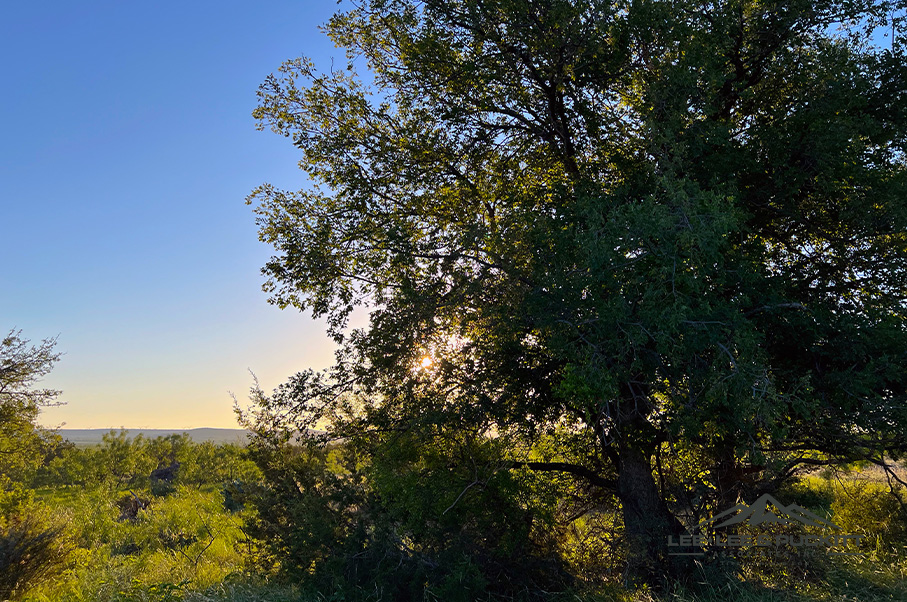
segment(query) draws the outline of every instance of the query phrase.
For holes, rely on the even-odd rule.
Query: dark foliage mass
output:
[[[267,457],[264,484],[244,490],[241,499],[252,502],[258,511],[248,531],[262,543],[260,561],[278,561],[285,575],[325,591],[341,591],[354,599],[423,600],[427,592],[444,600],[512,599],[515,595],[527,599],[545,598],[544,592],[564,591],[572,581],[564,565],[553,552],[556,544],[538,506],[555,500],[542,494],[532,499],[520,492],[526,484],[510,474],[480,483],[475,475],[456,468],[444,451],[456,453],[464,450],[418,450],[416,441],[399,442],[390,462],[377,457],[368,460],[348,445],[333,446],[325,450],[297,446],[257,451],[261,462]],[[487,455],[490,450],[473,448],[474,460]],[[466,497],[463,492],[474,487],[476,492]]]

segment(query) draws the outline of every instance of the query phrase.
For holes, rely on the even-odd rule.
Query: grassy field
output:
[[[213,487],[197,488],[180,486],[168,496],[153,496],[149,491],[117,490],[112,488],[48,490],[40,491],[39,496],[53,511],[54,518],[68,525],[67,536],[73,552],[69,567],[61,576],[31,592],[25,599],[38,602],[105,600],[165,600],[182,599],[187,592],[232,591],[229,584],[244,581],[245,555],[241,513],[230,513],[223,508],[220,490]]]

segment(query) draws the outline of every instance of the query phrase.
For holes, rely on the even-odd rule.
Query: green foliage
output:
[[[231,575],[242,575],[247,565],[248,544],[241,528],[244,515],[224,511],[219,490],[225,481],[241,478],[253,482],[261,475],[244,448],[237,445],[196,444],[186,435],[149,439],[110,432],[99,446],[80,448],[62,443],[46,457],[44,467],[36,473],[35,483],[43,486],[37,495],[65,527],[63,540],[71,543],[69,570],[35,586],[25,599],[40,602],[115,600],[183,600],[195,595],[201,601],[208,590],[226,600],[243,600],[245,590],[267,592],[270,586],[252,587],[243,580],[233,588],[223,581]],[[155,495],[151,470],[177,462],[179,466],[165,496]],[[34,492],[20,486],[17,495],[0,496],[0,507],[34,509]],[[57,567],[66,555],[59,555]],[[288,591],[277,586],[272,591]]]
[[[130,438],[127,431],[112,431],[103,436],[103,442],[98,446],[80,448],[72,445],[60,444],[46,459],[33,481],[36,486],[82,486],[106,483],[115,487],[152,488],[159,494],[170,493],[178,484],[202,486],[218,485],[235,480],[255,480],[260,472],[248,457],[245,448],[235,444],[194,443],[187,433],[149,439],[141,435]],[[175,478],[166,482],[152,482],[151,471],[176,465]]]
[[[186,582],[177,584],[171,583],[166,583],[147,585],[138,580],[134,580],[129,589],[124,589],[117,592],[111,600],[111,602],[177,602],[183,599]]]
[[[831,506],[835,523],[839,525],[845,532],[863,534],[867,538],[862,542],[864,551],[875,549],[886,553],[896,552],[903,555],[907,552],[907,509],[902,505],[903,489],[899,487],[893,491],[885,484],[868,480],[848,480],[837,483],[835,499]]]
[[[46,518],[35,512],[39,509],[31,506],[27,515],[15,515],[10,518],[0,519],[0,600],[18,600],[30,589],[42,582],[54,577],[66,568],[71,545],[64,534],[64,528],[59,525],[52,525]]]
[[[58,490],[47,496],[47,503],[61,519],[67,519],[67,536],[74,546],[71,567],[67,572],[35,588],[25,599],[34,602],[140,600],[158,601],[183,598],[226,586],[224,582],[228,577],[242,574],[247,564],[245,537],[241,529],[241,517],[230,515],[222,509],[218,491],[178,485],[173,495],[153,499],[144,489],[134,492],[141,498],[151,502],[131,519],[122,519],[118,500],[133,494],[106,488]]]
[[[116,486],[136,486],[146,480],[153,469],[157,467],[150,455],[146,453],[147,447],[146,440],[141,434],[130,440],[125,431],[113,432],[103,435],[103,444],[95,450],[97,454],[95,460],[103,478],[111,479]]]
[[[21,331],[12,330],[0,340],[0,490],[7,489],[17,483],[26,483],[30,481],[48,449],[55,440],[54,435],[38,427],[36,421],[41,407],[52,404],[60,391],[35,387],[41,378],[50,372],[60,355],[54,352],[55,340],[49,338],[36,346],[30,345],[30,340],[21,338]]]
[[[60,393],[54,390],[37,388],[37,384],[51,369],[60,356],[53,351],[55,340],[49,339],[34,347],[21,337],[21,332],[13,330],[0,340],[0,599],[18,599],[31,588],[62,570],[67,562],[68,546],[62,527],[48,520],[41,506],[34,503],[32,493],[27,488],[47,454],[59,438],[39,427],[36,422],[41,408],[51,404]]]
[[[812,476],[802,478],[787,484],[784,488],[777,492],[777,498],[784,503],[795,503],[805,507],[822,516],[828,515],[836,498],[836,489],[829,479]]]
[[[803,565],[809,558],[742,564],[751,583],[721,583],[698,571],[691,586],[661,592],[621,587],[610,570],[622,570],[620,545],[597,547],[582,544],[584,538],[602,542],[601,529],[620,538],[620,515],[615,499],[601,499],[595,510],[569,523],[576,529],[558,527],[561,512],[573,517],[590,496],[565,477],[554,484],[541,473],[527,469],[481,472],[487,459],[496,456],[492,442],[440,439],[426,448],[422,437],[401,435],[376,441],[383,453],[366,454],[361,442],[349,441],[323,449],[298,446],[253,448],[253,456],[264,464],[267,480],[230,483],[234,496],[248,502],[245,509],[227,512],[217,486],[180,486],[168,497],[153,497],[147,489],[120,491],[107,487],[56,487],[37,491],[46,516],[57,517],[37,530],[66,524],[61,540],[73,548],[63,571],[36,585],[22,597],[27,602],[183,601],[188,602],[312,602],[320,600],[416,599],[440,600],[531,599],[533,588],[546,588],[542,599],[583,602],[715,602],[734,599],[752,602],[790,601],[871,602],[900,599],[907,595],[907,555],[873,546],[858,557],[825,558],[815,565]],[[824,516],[829,508],[861,507],[848,480],[846,491],[834,481],[809,477],[777,494],[786,503],[797,502]],[[150,503],[131,520],[120,520],[119,500],[134,495]],[[880,538],[903,542],[894,522],[874,521]],[[532,458],[542,461],[550,445],[541,439]],[[27,490],[16,503],[36,508]],[[841,524],[846,520],[841,512],[829,518]],[[564,577],[564,566],[575,578]]]
[[[555,498],[525,495],[527,475],[519,475],[507,470],[488,471],[483,467],[493,453],[489,445],[475,440],[437,441],[431,447],[420,446],[420,439],[399,434],[379,443],[379,449],[363,449],[349,442],[324,449],[308,446],[257,447],[255,454],[265,474],[265,483],[232,494],[256,510],[248,530],[261,543],[259,564],[314,589],[350,600],[418,600],[538,599],[553,591],[563,591],[571,580],[556,555],[549,516],[543,504],[554,505]],[[467,471],[455,458],[468,459],[472,468]]]

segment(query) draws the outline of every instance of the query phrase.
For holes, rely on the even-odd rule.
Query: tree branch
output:
[[[550,471],[565,472],[581,478],[596,486],[611,490],[616,490],[618,482],[614,479],[608,479],[583,466],[562,462],[523,462],[515,461],[510,463],[505,467],[511,469],[527,468],[536,471]]]

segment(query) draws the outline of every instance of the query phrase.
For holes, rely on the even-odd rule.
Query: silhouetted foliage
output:
[[[523,494],[528,476],[505,471],[497,475],[472,472],[490,458],[490,445],[475,441],[441,442],[422,449],[416,439],[388,441],[380,453],[363,456],[350,442],[326,449],[290,445],[256,452],[264,468],[266,486],[249,486],[231,492],[231,497],[253,505],[257,511],[247,531],[261,542],[259,564],[268,567],[278,560],[283,574],[298,582],[351,599],[423,600],[426,595],[446,600],[519,599],[549,599],[551,592],[566,591],[572,580],[556,553],[549,507],[557,503],[553,495],[532,497]],[[470,470],[453,460],[469,456]]]

